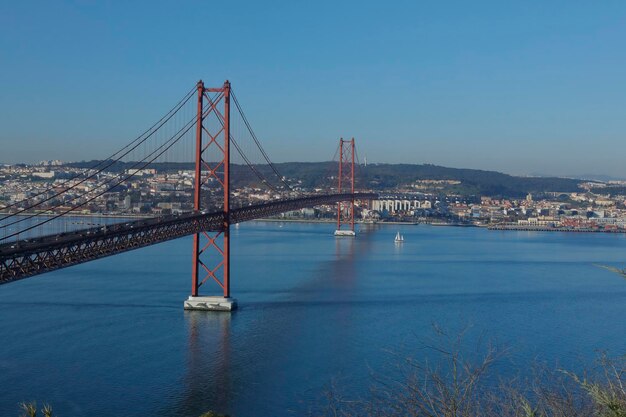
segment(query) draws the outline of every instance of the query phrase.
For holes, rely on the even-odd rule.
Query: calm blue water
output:
[[[366,392],[370,372],[386,372],[394,362],[394,353],[420,355],[435,322],[453,331],[471,326],[471,335],[484,335],[512,349],[509,358],[498,368],[501,373],[523,372],[535,359],[575,369],[594,357],[596,348],[607,349],[614,354],[626,354],[626,280],[592,264],[600,263],[622,267],[626,264],[626,237],[622,235],[512,232],[498,232],[479,229],[418,226],[382,226],[362,231],[357,239],[334,239],[331,225],[310,224],[248,223],[233,230],[233,294],[239,299],[241,310],[231,314],[182,311],[182,304],[190,289],[190,237],[48,274],[0,287],[0,416],[18,416],[17,402],[34,399],[51,403],[61,416],[194,416],[210,409],[239,416],[302,416],[317,400],[332,378],[354,393]],[[406,237],[402,247],[392,243],[397,229]]]

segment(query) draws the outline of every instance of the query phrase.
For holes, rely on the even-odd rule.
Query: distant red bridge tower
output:
[[[351,200],[347,201],[338,202],[337,209],[337,228],[335,232],[335,236],[342,236],[353,237],[356,235],[354,226],[355,204],[354,196],[355,184],[354,178],[355,172],[355,139],[345,140],[341,137],[339,147],[339,163],[338,186],[338,193],[346,192],[348,189],[352,196]]]

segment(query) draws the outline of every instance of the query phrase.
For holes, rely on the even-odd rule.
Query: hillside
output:
[[[363,188],[371,188],[377,190],[386,190],[410,186],[420,180],[457,180],[462,184],[445,187],[446,191],[467,195],[482,195],[498,197],[524,197],[527,193],[562,192],[574,192],[579,191],[578,184],[582,181],[574,179],[547,177],[519,177],[492,171],[451,168],[427,164],[377,164],[357,167],[357,185]],[[277,168],[281,173],[289,178],[299,178],[305,186],[322,186],[324,173],[331,173],[335,175],[336,163],[326,162],[322,163],[287,163],[277,164]]]
[[[493,171],[451,168],[427,164],[376,164],[357,167],[357,186],[361,189],[365,188],[381,191],[409,187],[417,181],[424,180],[460,180],[460,184],[449,185],[440,191],[469,195],[481,195],[497,197],[523,197],[529,192],[534,194],[548,192],[574,192],[579,191],[578,185],[582,180],[552,177],[519,177]],[[337,162],[289,162],[276,164],[277,169],[287,178],[301,181],[303,186],[310,188],[315,187],[328,187],[332,182],[330,177],[336,175]],[[258,184],[258,180],[247,167],[232,165],[232,175],[235,186]],[[150,166],[160,171],[193,170],[193,163],[157,163]],[[278,183],[269,166],[260,164],[257,169],[273,182]],[[67,165],[75,167],[92,167],[99,161],[68,163]],[[114,167],[116,172],[132,167],[132,163],[116,163]]]

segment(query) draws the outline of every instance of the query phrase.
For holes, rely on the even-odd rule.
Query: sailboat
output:
[[[401,235],[399,231],[398,231],[395,237],[395,243],[403,243],[404,239],[402,235]]]

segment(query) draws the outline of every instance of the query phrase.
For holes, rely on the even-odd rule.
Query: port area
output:
[[[187,300],[184,301],[184,309],[187,310],[214,311],[232,311],[237,309],[237,300],[233,298],[229,298],[216,296],[190,296]]]
[[[337,230],[334,232],[334,236],[339,237],[355,237],[356,235],[356,233],[352,230]]]
[[[557,232],[565,232],[588,233],[626,233],[626,229],[608,229],[576,227],[562,227],[540,226],[512,225],[493,225],[488,227],[489,230],[502,230],[525,231]]]

